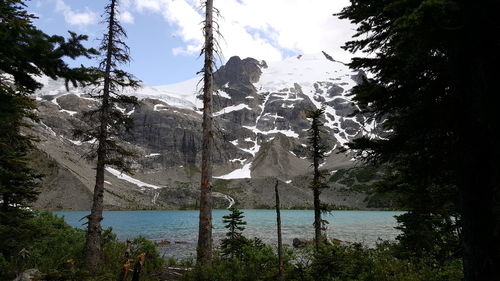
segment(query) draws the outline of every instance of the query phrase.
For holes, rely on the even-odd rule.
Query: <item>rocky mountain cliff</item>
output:
[[[276,178],[281,181],[283,207],[310,207],[313,193],[308,189],[308,178],[312,170],[307,155],[307,131],[309,123],[305,116],[309,109],[325,107],[325,136],[331,150],[321,167],[333,176],[337,170],[352,167],[356,164],[348,152],[338,152],[350,139],[363,135],[373,135],[376,121],[367,116],[353,114],[356,108],[349,95],[350,90],[365,77],[362,71],[352,70],[325,53],[292,57],[280,62],[268,63],[251,58],[232,57],[215,73],[214,120],[216,125],[214,163],[214,199],[217,207],[225,207],[236,202],[243,208],[274,206],[273,186]],[[134,119],[134,129],[123,137],[128,147],[137,153],[134,176],[122,174],[111,167],[107,168],[105,202],[108,209],[165,208],[196,208],[200,175],[198,167],[201,157],[201,103],[199,78],[180,83],[154,87],[144,86],[136,90],[126,90],[126,94],[138,96],[140,104],[132,108],[118,108]],[[36,155],[36,165],[46,173],[42,193],[35,207],[42,208],[89,209],[94,178],[94,164],[83,157],[94,143],[75,140],[72,133],[75,126],[81,126],[83,113],[99,105],[89,94],[93,90],[88,88],[73,88],[68,91],[62,82],[43,78],[39,80],[45,85],[36,95],[41,121],[34,130],[41,140]],[[322,196],[325,202],[359,208],[366,207],[367,193],[351,191],[348,185],[332,181]]]

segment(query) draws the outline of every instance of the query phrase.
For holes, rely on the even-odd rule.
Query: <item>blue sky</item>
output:
[[[220,43],[224,60],[234,55],[242,57],[252,57],[270,62],[279,60],[293,55],[326,51],[338,60],[348,61],[352,55],[340,49],[341,45],[353,35],[353,26],[332,16],[348,4],[348,0],[214,0],[214,5],[220,10],[221,16],[218,20],[223,38]],[[121,22],[128,34],[127,43],[131,50],[132,63],[122,68],[133,74],[147,85],[163,85],[183,81],[194,77],[201,68],[203,60],[198,57],[202,42],[201,23],[203,16],[199,0],[120,0]],[[65,35],[70,30],[89,36],[88,46],[97,46],[106,26],[100,23],[102,12],[107,1],[101,0],[32,0],[27,2],[29,11],[40,17],[34,21],[35,25],[49,34]],[[95,61],[80,60],[71,63],[77,65],[81,64],[88,65],[95,64]]]

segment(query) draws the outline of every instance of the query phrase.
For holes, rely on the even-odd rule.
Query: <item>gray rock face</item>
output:
[[[255,177],[272,177],[286,181],[291,180],[296,175],[303,173],[311,165],[308,161],[298,158],[296,154],[293,152],[294,148],[299,147],[300,145],[279,132],[275,135],[274,139],[263,144],[256,156],[254,161],[252,171],[255,175]]]
[[[244,85],[242,86],[250,85],[258,81],[262,72],[260,68],[266,64],[262,63],[252,58],[247,58],[242,60],[237,56],[233,56],[228,60],[226,64],[220,67],[214,75],[214,80],[216,84],[220,87],[226,84],[226,83]]]
[[[251,58],[232,57],[216,71],[214,78],[217,92],[214,96],[214,175],[224,178],[216,181],[214,201],[217,207],[227,207],[233,198],[240,206],[249,207],[273,206],[273,186],[276,178],[286,183],[291,192],[281,198],[285,207],[308,206],[312,201],[307,182],[300,180],[310,174],[310,162],[307,158],[307,130],[310,125],[306,116],[307,110],[325,107],[325,140],[332,148],[341,146],[351,139],[364,134],[363,124],[371,120],[369,116],[360,115],[352,116],[356,109],[349,96],[350,87],[365,77],[362,71],[355,72],[325,54],[315,57],[306,55],[288,59],[281,64],[264,62]],[[183,96],[167,97],[178,90],[149,87],[130,93],[138,96],[141,102],[133,108],[118,109],[131,116],[135,122],[132,130],[122,136],[125,145],[139,156],[135,161],[136,172],[133,178],[158,188],[145,187],[112,174],[106,174],[106,192],[105,203],[108,209],[130,208],[193,208],[197,206],[201,156],[201,113],[192,107],[178,105]],[[94,163],[81,157],[90,149],[92,143],[75,140],[72,132],[75,127],[96,125],[82,119],[83,113],[98,107],[98,102],[86,94],[92,89],[71,89],[68,93],[60,82],[50,80],[39,93],[38,105],[42,122],[34,131],[44,140],[38,148],[47,155],[38,158],[52,159],[56,168],[48,169],[51,181],[45,182],[43,191],[36,206],[40,208],[65,208],[84,209],[88,208],[94,180]],[[323,167],[327,169],[335,169],[340,165],[352,165],[351,156],[344,153],[344,157],[328,157]],[[334,202],[338,192],[324,192],[327,201]],[[193,104],[191,100],[181,104]],[[75,200],[81,203],[72,205]]]

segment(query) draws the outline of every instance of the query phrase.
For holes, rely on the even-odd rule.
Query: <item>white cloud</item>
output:
[[[66,23],[73,25],[88,25],[97,23],[98,17],[96,13],[86,8],[86,12],[76,12],[62,0],[56,0],[56,11],[61,12],[64,16]]]
[[[134,16],[128,11],[123,11],[119,13],[118,16],[119,21],[124,23],[133,24],[134,22]]]
[[[135,0],[135,6],[140,12],[147,11],[160,12],[161,10],[162,0]]]
[[[348,21],[340,20],[331,14],[336,13],[349,4],[349,0],[214,0],[214,6],[219,9],[222,16],[218,21],[220,25],[220,31],[224,38],[220,40],[223,55],[227,58],[234,55],[238,55],[242,57],[251,57],[273,61],[282,59],[285,54],[296,53],[318,53],[324,50],[338,60],[348,61],[352,55],[340,48],[354,33],[354,28]],[[174,35],[180,37],[186,44],[172,49],[174,55],[187,54],[198,54],[203,41],[200,22],[204,19],[199,0],[134,0],[136,9],[142,12],[152,12],[162,14],[165,20],[176,28]]]

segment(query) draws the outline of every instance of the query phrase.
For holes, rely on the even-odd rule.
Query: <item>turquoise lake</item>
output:
[[[104,211],[103,228],[112,227],[120,240],[140,236],[144,236],[155,241],[170,241],[170,245],[160,247],[160,253],[166,257],[187,258],[194,257],[197,239],[199,211],[195,210],[163,210],[159,211]],[[385,211],[334,211],[330,214],[322,217],[329,221],[328,236],[348,242],[359,242],[372,247],[379,239],[386,240],[394,240],[399,231],[394,228],[397,224],[394,216],[402,214],[402,212]],[[283,243],[291,246],[293,238],[310,238],[314,237],[313,222],[313,210],[281,210]],[[276,243],[276,210],[243,210],[247,224],[243,235],[250,237],[258,237],[266,243]],[[222,216],[228,214],[229,210],[213,210],[213,231],[215,245],[223,237],[226,231],[222,222]],[[83,228],[81,218],[87,215],[90,211],[54,211],[53,213],[64,218],[67,223],[75,227]]]

